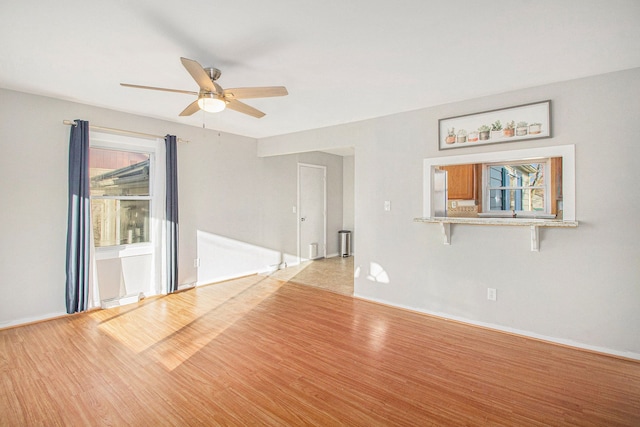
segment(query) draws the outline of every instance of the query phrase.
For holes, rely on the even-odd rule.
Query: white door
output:
[[[298,186],[299,190],[298,201],[298,257],[303,260],[326,257],[326,166],[298,164]]]

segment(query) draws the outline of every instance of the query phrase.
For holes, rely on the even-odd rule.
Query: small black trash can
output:
[[[351,252],[351,231],[347,230],[340,230],[339,233],[340,247],[340,251],[339,253],[341,257],[349,257]]]

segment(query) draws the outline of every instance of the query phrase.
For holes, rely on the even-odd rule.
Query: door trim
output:
[[[326,258],[327,254],[327,166],[305,163],[299,163],[297,165],[297,223],[297,255],[298,263],[302,262],[301,233],[300,224],[301,226],[300,198],[301,193],[300,178],[301,168],[305,167],[321,169],[323,172],[323,225],[322,248],[318,248],[319,255],[322,254],[322,257]]]

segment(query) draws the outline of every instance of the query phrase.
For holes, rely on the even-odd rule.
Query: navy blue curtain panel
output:
[[[85,311],[88,307],[90,260],[90,251],[91,247],[90,236],[91,227],[89,183],[89,122],[75,119],[75,125],[71,126],[69,150],[68,211],[67,244],[66,251],[66,307],[69,314],[81,311]]]
[[[176,136],[170,135],[165,136],[166,154],[166,225],[167,269],[168,293],[175,292],[178,288],[178,194],[177,171],[177,141]]]

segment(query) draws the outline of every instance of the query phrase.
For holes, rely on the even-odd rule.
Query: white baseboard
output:
[[[268,272],[270,269],[266,268],[262,270],[254,270],[242,272],[235,273],[233,274],[216,277],[210,279],[205,281],[199,280],[196,282],[196,286],[210,285],[210,284],[223,282],[226,281],[254,275]]]
[[[187,283],[179,284],[177,290],[180,291],[181,291],[193,288],[196,286],[196,282],[191,282]]]
[[[51,313],[44,315],[24,318],[0,323],[0,329],[4,329],[9,328],[31,324],[63,317],[68,316],[67,312],[59,312],[55,313]]]
[[[340,257],[342,256],[338,253],[333,253],[328,255],[327,254],[327,258]],[[352,253],[347,257],[353,257],[354,255],[354,253]]]
[[[640,361],[640,353],[621,351],[603,347],[595,346],[571,340],[547,336],[523,330],[512,328],[490,323],[476,321],[461,317],[433,311],[420,309],[403,305],[393,304],[383,300],[357,295],[354,291],[354,298],[356,298],[392,307],[404,309],[409,311],[416,312],[444,319],[498,331],[530,338],[579,349]]]
[[[299,265],[299,262],[284,262],[282,263],[264,267],[259,269],[245,271],[223,276],[217,277],[207,281],[198,280],[195,284],[195,286],[199,286],[208,285],[212,284],[254,275],[267,274],[272,273],[278,270]]]
[[[145,297],[144,293],[141,292],[136,294],[131,294],[120,297],[113,298],[104,300],[101,301],[101,308],[104,309],[112,308],[126,305],[136,303]]]

